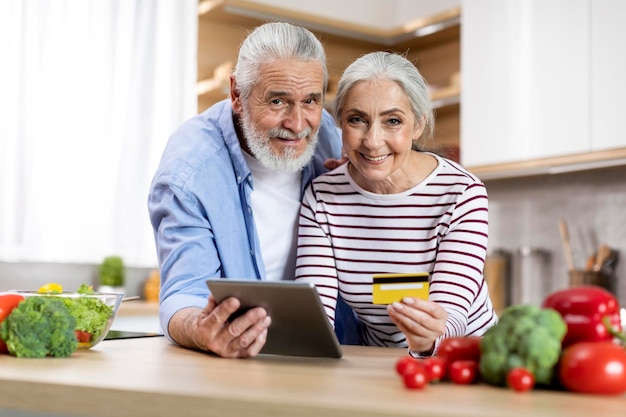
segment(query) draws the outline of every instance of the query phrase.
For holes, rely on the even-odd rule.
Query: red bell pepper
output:
[[[6,293],[4,294],[0,294],[0,324],[7,317],[11,314],[12,310],[25,298],[22,295],[14,293]],[[4,341],[0,338],[0,353],[8,353],[7,347]]]
[[[620,312],[619,302],[611,292],[601,287],[589,286],[577,286],[557,291],[551,294],[544,300],[543,308],[552,308],[560,313],[567,325],[568,329],[562,343],[563,347],[582,341],[596,342],[610,340],[614,337],[607,325],[608,323],[615,331],[621,331]]]

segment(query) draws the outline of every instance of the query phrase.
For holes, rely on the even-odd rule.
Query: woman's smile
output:
[[[361,156],[368,161],[379,163],[382,162],[387,159],[390,155],[391,154],[388,154],[380,156],[371,156],[361,153]]]

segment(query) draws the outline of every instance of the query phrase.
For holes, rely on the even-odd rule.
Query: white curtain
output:
[[[121,255],[129,266],[156,266],[156,253],[146,206],[148,188],[167,138],[178,125],[196,112],[197,0],[0,0],[0,261],[27,261],[99,263],[105,255]]]

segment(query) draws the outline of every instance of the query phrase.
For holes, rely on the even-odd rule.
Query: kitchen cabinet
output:
[[[463,113],[461,119],[462,163],[483,178],[539,174],[626,164],[626,141],[617,126],[620,119],[617,113],[623,106],[621,102],[626,94],[626,83],[622,75],[626,67],[623,49],[620,44],[626,31],[621,24],[626,6],[618,0],[559,0],[549,1],[486,0],[479,2],[467,1],[463,3],[461,66],[463,70]]]
[[[268,20],[282,20],[307,27],[319,37],[326,49],[329,74],[329,85],[327,93],[327,108],[331,108],[338,81],[344,69],[359,56],[375,50],[391,50],[406,54],[417,66],[432,88],[432,98],[437,110],[436,128],[433,149],[446,153],[454,159],[458,158],[460,100],[459,72],[460,68],[460,7],[455,7],[432,16],[428,16],[409,22],[396,28],[382,29],[347,22],[336,19],[318,17],[274,4],[237,0],[204,0],[199,2],[198,39],[198,112],[203,111],[214,103],[228,96],[229,76],[236,61],[239,45],[250,30]]]
[[[487,0],[464,3],[462,36],[463,98],[462,132],[463,164],[471,166],[538,158],[586,151],[589,147],[589,29],[587,0],[528,1],[506,0]],[[567,8],[567,19],[561,18]]]
[[[626,27],[623,22],[626,17],[626,3],[622,0],[592,0],[590,5],[591,9],[591,120],[592,150],[599,151],[626,146],[626,135],[623,122],[626,97],[626,49],[623,44],[626,37]]]

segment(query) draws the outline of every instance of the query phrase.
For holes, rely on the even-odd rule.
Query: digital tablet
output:
[[[134,338],[154,337],[163,336],[161,333],[149,332],[127,331],[121,330],[109,330],[109,331],[103,340],[129,339]]]
[[[219,302],[231,296],[239,299],[241,303],[241,309],[235,314],[239,315],[251,308],[260,306],[266,309],[272,321],[268,331],[267,341],[260,353],[280,355],[313,357],[342,358],[342,350],[337,338],[325,312],[317,291],[312,283],[289,281],[271,281],[249,280],[219,279],[208,279],[207,284],[215,299]]]

